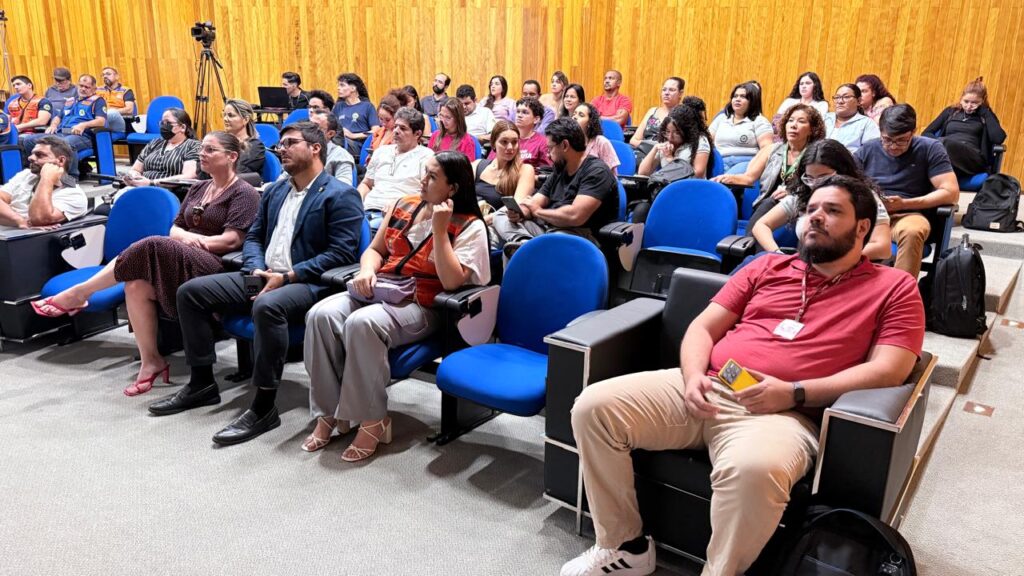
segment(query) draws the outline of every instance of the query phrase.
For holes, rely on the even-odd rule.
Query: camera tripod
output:
[[[208,131],[209,114],[208,110],[212,78],[216,79],[222,102],[227,102],[220,70],[224,68],[216,56],[210,44],[203,43],[203,48],[199,56],[199,62],[197,78],[197,85],[193,118],[194,124],[198,137],[202,138]]]

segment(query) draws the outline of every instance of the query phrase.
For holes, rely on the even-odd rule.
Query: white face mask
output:
[[[808,228],[808,217],[806,215],[798,217],[796,224],[796,234],[798,239],[802,240],[803,237]]]

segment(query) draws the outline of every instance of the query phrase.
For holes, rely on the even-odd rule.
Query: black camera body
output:
[[[204,47],[209,48],[216,39],[216,29],[211,22],[207,21],[208,22],[196,22],[194,26],[190,28],[190,33],[194,40],[201,43]]]

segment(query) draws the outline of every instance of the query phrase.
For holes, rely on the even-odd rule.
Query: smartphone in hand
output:
[[[268,280],[264,276],[249,275],[245,275],[243,278],[245,294],[249,297],[255,297],[263,290]]]
[[[510,196],[504,196],[500,199],[508,211],[514,212],[520,216],[525,218],[525,215],[517,202],[514,197]]]

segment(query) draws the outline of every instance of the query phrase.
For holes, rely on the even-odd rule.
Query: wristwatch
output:
[[[805,389],[800,381],[793,381],[793,396],[796,407],[800,407],[804,406],[805,402]]]
[[[282,286],[286,286],[290,284],[292,282],[290,278],[290,272],[286,272],[282,274],[283,278],[283,281]]]

